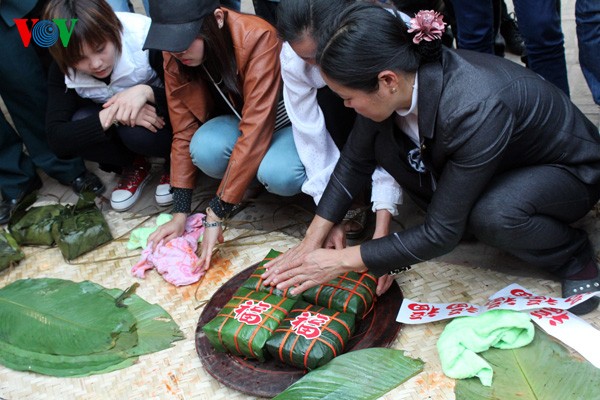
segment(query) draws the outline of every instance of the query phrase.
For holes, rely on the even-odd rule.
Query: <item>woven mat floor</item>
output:
[[[110,243],[69,263],[64,261],[57,248],[24,247],[26,257],[18,266],[0,273],[0,287],[23,278],[53,277],[78,281],[89,280],[110,288],[125,289],[135,282],[141,283],[136,293],[149,302],[160,304],[177,322],[185,335],[185,339],[160,352],[140,357],[139,362],[128,368],[109,373],[81,378],[56,378],[32,373],[13,371],[0,365],[0,398],[13,400],[22,399],[175,399],[221,400],[254,399],[221,384],[204,371],[195,350],[194,335],[203,300],[208,300],[221,285],[238,272],[262,259],[271,247],[282,252],[298,242],[298,238],[279,232],[268,232],[244,229],[231,229],[226,232],[226,240],[232,244],[221,247],[209,272],[199,284],[178,288],[164,281],[156,271],[150,271],[143,280],[132,277],[129,271],[139,258],[140,250],[128,251],[125,246],[130,231],[136,227],[153,225],[154,219],[109,211],[104,213],[115,239]],[[477,244],[464,244],[446,257],[417,265],[397,278],[405,297],[420,301],[439,302],[465,301],[483,304],[488,296],[507,285],[516,282],[540,294],[559,295],[559,284],[542,276],[533,276],[529,270],[526,278],[517,262],[494,250]],[[441,370],[435,345],[446,321],[431,324],[404,326],[391,347],[407,351],[407,355],[422,359],[426,364],[423,372],[381,398],[386,400],[411,399],[453,399],[454,381],[444,376]],[[600,227],[596,215],[591,215],[582,222],[596,243]],[[584,317],[589,322],[600,330],[600,310]]]

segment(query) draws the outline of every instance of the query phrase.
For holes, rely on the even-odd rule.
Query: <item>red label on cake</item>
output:
[[[262,320],[261,314],[270,309],[271,305],[262,301],[256,302],[252,300],[247,300],[234,309],[234,313],[236,314],[235,319],[248,325],[258,325]]]
[[[321,327],[330,320],[330,317],[322,314],[318,313],[313,314],[307,311],[304,311],[291,322],[291,326],[294,331],[299,335],[303,336],[307,339],[314,339],[319,337],[322,334]]]

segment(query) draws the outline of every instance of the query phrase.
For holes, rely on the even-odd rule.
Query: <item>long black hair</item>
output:
[[[213,13],[205,17],[200,31],[197,37],[204,40],[204,59],[202,63],[212,78],[217,82],[223,85],[225,90],[234,98],[236,103],[240,104],[242,97],[242,92],[237,74],[237,65],[231,35],[225,20],[224,28],[219,28],[218,23]],[[192,67],[186,66],[178,61],[179,69],[181,74],[191,79],[196,79],[200,77],[205,77],[204,69],[202,66]],[[227,15],[225,12],[225,19]]]
[[[317,35],[330,19],[337,16],[346,8],[354,2],[354,0],[281,0],[278,7],[277,14],[277,28],[279,37],[284,41],[292,43],[304,37],[304,35],[309,34],[317,40]]]
[[[399,15],[374,4],[363,2],[358,2],[345,9],[320,38],[317,53],[317,62],[326,75],[344,86],[368,92],[372,92],[378,90],[378,74],[382,71],[387,70],[407,72],[413,72],[417,70],[422,61],[422,57],[417,48],[412,41],[412,35],[407,32],[408,28]]]

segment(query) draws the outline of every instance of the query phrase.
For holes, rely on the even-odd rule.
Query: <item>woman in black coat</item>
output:
[[[343,13],[321,39],[317,58],[327,85],[344,99],[347,107],[354,108],[360,115],[302,243],[267,265],[266,282],[282,288],[297,285],[296,292],[300,292],[349,270],[365,271],[381,276],[396,267],[418,263],[450,252],[468,231],[481,241],[504,250],[532,264],[552,272],[563,282],[563,297],[599,290],[600,282],[594,251],[585,232],[569,225],[584,216],[600,198],[600,137],[596,128],[570,101],[564,93],[532,72],[507,60],[479,53],[441,49],[439,38],[444,25],[435,13],[421,13],[411,22],[412,30],[391,13],[375,5],[356,4]],[[418,226],[342,250],[325,249],[332,234],[340,234],[331,228],[342,219],[356,193],[362,188],[377,164],[386,169],[426,213],[425,221]],[[582,315],[595,309],[599,301],[597,296],[569,310]]]

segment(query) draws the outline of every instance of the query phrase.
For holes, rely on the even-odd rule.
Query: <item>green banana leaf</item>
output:
[[[72,260],[85,253],[95,249],[99,246],[113,239],[108,226],[102,214],[95,204],[93,193],[83,193],[75,206],[67,206],[64,212],[57,218],[55,223],[52,227],[53,237],[63,256],[67,260]]]
[[[21,250],[14,238],[9,233],[5,231],[0,231],[0,271],[1,271],[7,268],[12,264],[16,264],[25,257],[24,253]]]
[[[183,336],[177,325],[166,311],[159,306],[147,303],[137,295],[132,295],[123,301],[124,307],[117,306],[117,300],[123,291],[116,289],[106,289],[92,282],[77,283],[58,279],[37,279],[18,281],[0,290],[0,329],[5,330],[0,332],[0,363],[15,370],[32,371],[49,375],[65,377],[84,376],[112,371],[132,365],[137,360],[137,356],[166,349],[175,341],[181,340]],[[5,308],[14,307],[21,308],[22,298],[27,297],[43,297],[48,304],[42,308],[52,310],[61,310],[65,320],[70,317],[72,324],[71,329],[80,335],[67,337],[80,346],[80,350],[88,349],[76,354],[72,349],[68,349],[66,354],[54,354],[43,348],[47,343],[60,343],[64,335],[63,328],[69,329],[64,321],[56,325],[48,324],[59,328],[55,330],[43,326],[43,333],[32,323],[30,341],[19,340],[19,347],[4,339],[5,335],[12,339],[11,325],[5,322],[2,313]],[[54,314],[47,315],[34,309],[33,314],[39,317],[41,321],[53,321]],[[96,319],[112,312],[121,316],[120,320]],[[106,331],[112,332],[114,345],[106,347]],[[88,343],[97,343],[100,347],[94,348]]]
[[[588,362],[574,358],[565,347],[538,328],[533,342],[527,346],[511,350],[505,350],[493,349],[480,353],[492,366],[494,373],[492,387],[484,387],[477,378],[456,381],[455,392],[456,400],[489,399],[516,399],[525,400],[554,399],[587,400],[600,398],[600,370]]]
[[[369,348],[350,352],[339,356],[327,364],[310,372],[277,396],[272,400],[308,400],[325,399],[336,400],[340,399],[349,400],[362,400],[377,399],[422,371],[424,364],[421,360],[405,357],[402,351],[386,348]]]
[[[126,308],[116,308],[114,298],[104,292],[102,287],[89,282],[84,282],[78,286],[69,281],[54,279],[27,279],[17,281],[0,290],[0,337],[3,342],[31,351],[57,355],[76,355],[97,353],[113,349],[119,340],[124,348],[129,348],[137,344],[137,335],[133,328],[136,322],[132,313]]]

